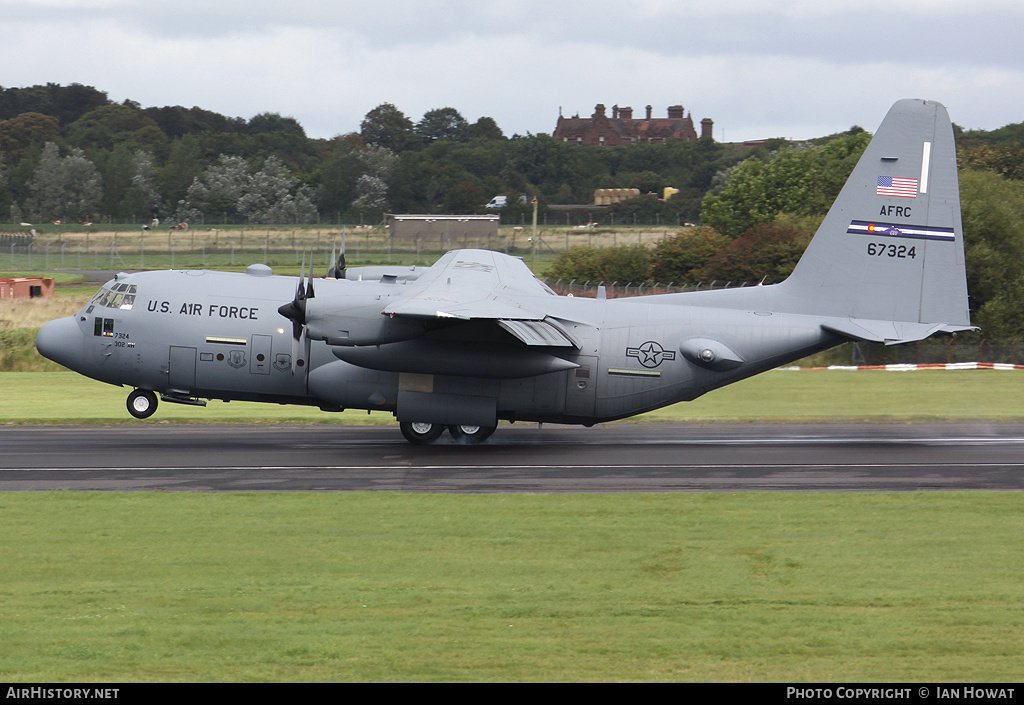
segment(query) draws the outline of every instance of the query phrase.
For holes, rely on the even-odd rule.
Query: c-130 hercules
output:
[[[326,279],[275,276],[263,265],[252,265],[246,273],[169,270],[116,275],[79,314],[45,324],[35,342],[42,355],[91,378],[133,388],[127,410],[144,419],[156,411],[157,399],[201,406],[209,398],[312,405],[331,411],[347,408],[392,411],[411,444],[433,443],[447,428],[453,437],[468,444],[486,440],[501,420],[593,425],[692,400],[712,390],[850,340],[895,344],[921,340],[935,334],[970,330],[954,136],[946,109],[935,101],[901,100],[891,108],[789,279],[773,285],[613,299],[557,296],[517,258],[485,250],[449,251],[431,267],[344,268],[344,254]]]

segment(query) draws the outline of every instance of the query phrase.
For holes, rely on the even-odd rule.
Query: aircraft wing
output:
[[[577,346],[564,330],[540,308],[522,301],[555,294],[546,285],[539,281],[520,259],[499,253],[481,250],[459,250],[448,253],[423,275],[409,293],[394,300],[381,311],[384,315],[425,319],[488,320],[493,321],[528,346],[571,347]]]

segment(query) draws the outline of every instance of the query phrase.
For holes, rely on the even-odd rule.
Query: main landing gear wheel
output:
[[[449,432],[451,436],[455,441],[468,444],[478,444],[483,442],[491,436],[497,427],[489,427],[470,425],[453,425],[448,427]]]
[[[127,402],[127,409],[132,416],[138,419],[145,419],[151,416],[156,410],[158,405],[158,401],[156,396],[153,392],[148,390],[136,389],[128,395]]]
[[[400,429],[404,437],[411,443],[415,445],[423,445],[433,443],[444,432],[444,425],[421,422],[400,422]]]

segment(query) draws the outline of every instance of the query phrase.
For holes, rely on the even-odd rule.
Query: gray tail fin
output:
[[[921,339],[934,332],[970,330],[956,156],[952,126],[945,107],[937,102],[907,99],[897,102],[889,111],[789,279],[780,285],[793,310],[837,319],[825,326],[850,337],[894,343]]]

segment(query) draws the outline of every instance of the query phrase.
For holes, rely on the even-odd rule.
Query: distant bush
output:
[[[561,279],[610,283],[615,282],[643,282],[648,279],[651,257],[651,251],[645,246],[634,245],[601,248],[585,246],[569,248],[557,256],[547,274],[548,279]]]
[[[711,228],[702,226],[683,230],[674,236],[664,239],[656,245],[651,255],[651,264],[649,276],[653,281],[665,283],[672,282],[679,284],[695,284],[705,280],[703,270],[714,256],[731,242],[729,238],[720,234]]]
[[[814,234],[821,219],[814,217],[799,218],[780,214],[773,223],[758,224],[750,228],[741,236],[729,242],[711,257],[700,273],[704,281],[760,282],[775,283],[783,281],[793,270]]]

